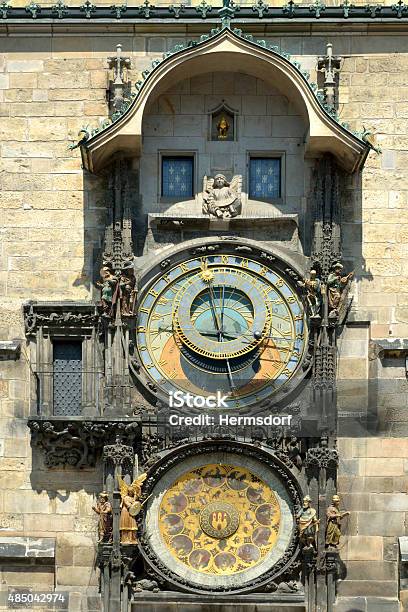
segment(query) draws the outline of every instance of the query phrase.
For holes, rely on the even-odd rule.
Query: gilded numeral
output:
[[[158,297],[159,293],[158,295],[158,292],[152,289],[149,292],[149,294],[153,296],[154,297]]]
[[[188,272],[189,270],[189,269],[186,263],[184,262],[180,263],[179,265],[182,272]]]
[[[148,314],[150,313],[150,309],[148,309],[144,307],[143,307],[139,309],[139,312],[142,312]]]
[[[177,376],[177,372],[175,371],[168,373],[168,378],[171,379],[175,379]]]
[[[171,277],[168,275],[164,275],[162,278],[162,280],[168,284],[170,281],[171,283]]]
[[[275,283],[277,287],[281,287],[283,286],[284,282],[280,277],[276,283]]]
[[[146,351],[147,349],[148,348],[144,345],[143,345],[139,347],[139,350],[142,351]]]
[[[159,366],[162,367],[166,366],[167,365],[167,361],[165,360],[159,360],[158,363]]]
[[[247,259],[242,259],[240,263],[240,266],[243,268],[247,268],[249,267],[249,263]]]
[[[146,327],[142,326],[138,326],[137,328],[137,332],[140,333],[146,333],[147,330]]]
[[[165,305],[170,301],[167,298],[161,297],[160,297],[157,303],[161,305]]]
[[[287,368],[282,371],[282,374],[288,377],[290,377],[293,373],[292,371]]]
[[[265,266],[262,266],[259,271],[259,274],[263,276],[265,276],[267,274],[268,270]]]
[[[295,322],[296,321],[300,321],[303,320],[303,316],[300,314],[294,317]]]
[[[296,300],[294,296],[291,296],[287,298],[287,302],[292,304],[295,303]]]
[[[155,367],[156,366],[152,363],[148,363],[150,364],[145,364],[145,367],[150,370],[151,369]]]
[[[229,256],[227,255],[221,255],[221,262],[224,264],[228,264],[229,262]]]

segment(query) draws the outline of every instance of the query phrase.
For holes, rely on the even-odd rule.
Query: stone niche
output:
[[[304,136],[307,126],[295,108],[279,90],[254,76],[237,72],[225,73],[215,72],[189,78],[177,83],[153,101],[145,112],[143,124],[143,146],[140,164],[140,191],[142,195],[143,212],[149,214],[202,217],[202,203],[203,177],[223,173],[230,181],[234,175],[242,175],[242,217],[254,219],[299,214],[303,216],[305,197],[309,190],[309,161],[304,160]],[[248,192],[249,165],[252,157],[278,157],[281,161],[281,186],[279,197],[260,199],[250,198]],[[190,156],[193,160],[193,188],[191,197],[173,199],[162,196],[162,158],[169,155]],[[233,129],[225,138],[217,138],[217,126],[222,114]],[[257,229],[259,239],[266,238],[269,232]]]

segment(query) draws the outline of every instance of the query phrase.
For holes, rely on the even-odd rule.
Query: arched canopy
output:
[[[351,173],[363,164],[369,149],[369,145],[340,125],[320,104],[303,73],[282,54],[269,48],[260,41],[255,42],[228,28],[223,28],[214,35],[207,37],[176,52],[155,65],[139,89],[139,93],[125,113],[108,127],[85,142],[81,148],[85,167],[91,171],[96,172],[111,161],[114,154],[120,151],[132,156],[139,156],[141,152],[143,116],[146,108],[161,94],[178,81],[204,73],[219,71],[226,72],[243,72],[263,80],[277,88],[297,107],[299,113],[305,119],[305,147],[306,155],[314,157],[324,153],[332,153],[337,159],[339,164]]]

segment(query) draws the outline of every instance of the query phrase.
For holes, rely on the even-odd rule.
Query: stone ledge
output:
[[[0,561],[6,559],[15,559],[19,560],[24,559],[55,559],[55,538],[49,538],[15,537],[0,537]]]

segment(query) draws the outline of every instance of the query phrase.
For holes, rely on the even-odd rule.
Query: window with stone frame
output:
[[[193,197],[194,193],[194,156],[166,156],[161,157],[161,196],[165,198],[178,199],[176,198],[185,199]]]
[[[280,156],[270,157],[265,157],[251,156],[249,160],[249,198],[254,199],[270,200],[281,198],[282,187],[281,183],[282,179],[281,173],[282,167],[282,159]]]

